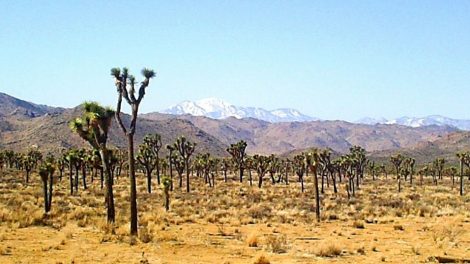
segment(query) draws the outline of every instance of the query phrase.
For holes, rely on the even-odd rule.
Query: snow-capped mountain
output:
[[[413,127],[420,127],[433,125],[442,126],[450,126],[455,127],[462,130],[470,130],[470,120],[454,119],[438,115],[430,115],[432,116],[420,117],[421,118],[415,117],[402,117],[395,119],[389,120],[382,118],[377,119],[371,118],[364,118],[355,122],[357,123],[373,125],[376,124],[395,124]]]
[[[291,122],[298,121],[300,122],[317,120],[319,119],[305,115],[294,109],[286,108],[282,108],[269,111],[262,108],[252,107],[244,107],[236,106],[217,98],[208,98],[196,101],[186,101],[159,112],[168,114],[179,115],[188,114],[196,116],[204,116],[216,119],[223,119],[228,117],[243,118],[254,118],[274,123],[279,122]]]

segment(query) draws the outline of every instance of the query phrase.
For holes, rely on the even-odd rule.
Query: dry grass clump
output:
[[[323,243],[316,249],[315,254],[316,256],[323,257],[335,257],[340,256],[342,252],[342,248],[335,243],[329,242],[325,242],[327,243]]]
[[[403,225],[397,224],[393,226],[394,230],[399,231],[404,231],[404,229]]]
[[[139,233],[139,237],[140,241],[144,243],[148,243],[152,241],[154,237],[152,233],[147,227],[144,227],[140,229]]]
[[[249,247],[257,247],[259,246],[259,242],[258,235],[255,233],[253,233],[249,235],[247,239],[247,243]]]
[[[261,220],[267,218],[271,216],[272,208],[269,206],[265,204],[257,204],[253,206],[247,211],[252,218]]]
[[[263,255],[259,256],[255,261],[254,264],[270,264],[270,261]]]
[[[363,221],[361,221],[357,220],[353,222],[353,227],[359,229],[364,229],[365,227],[365,226]]]
[[[287,241],[287,236],[283,235],[269,235],[266,239],[266,244],[268,248],[268,250],[272,251],[274,253],[278,253],[278,254],[282,253],[286,253],[288,248]]]

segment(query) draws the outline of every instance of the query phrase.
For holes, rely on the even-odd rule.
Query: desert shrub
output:
[[[402,225],[397,224],[393,226],[394,230],[399,231],[404,231],[404,229],[403,225]]]
[[[253,233],[249,235],[247,239],[247,243],[249,247],[258,247],[259,243],[257,234]]]
[[[144,243],[148,243],[152,241],[153,239],[153,235],[147,227],[142,227],[139,233],[139,237],[140,241]]]
[[[287,237],[284,235],[271,235],[267,237],[266,242],[268,249],[274,253],[286,253],[287,251]]]
[[[253,205],[248,211],[249,215],[253,218],[256,219],[260,219],[267,218],[271,216],[271,209],[269,206],[265,205]]]
[[[263,255],[259,257],[255,260],[254,264],[270,264],[270,261]]]
[[[336,257],[341,255],[342,251],[342,250],[337,244],[329,242],[322,244],[317,248],[316,252],[315,250],[315,255],[321,257]]]
[[[365,228],[364,223],[363,221],[359,221],[357,220],[353,222],[353,227],[357,228],[358,229],[363,229]]]

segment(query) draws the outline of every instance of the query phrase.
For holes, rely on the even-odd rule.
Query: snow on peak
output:
[[[433,125],[442,126],[450,126],[455,127],[462,130],[470,130],[470,120],[454,119],[438,115],[431,115],[424,117],[410,117],[406,116],[394,119],[389,120],[382,118],[381,119],[367,118],[368,117],[356,121],[356,123],[369,124],[383,124],[402,125],[416,128],[420,127]]]
[[[196,116],[204,116],[216,119],[222,119],[230,117],[241,118],[254,118],[270,122],[286,122],[319,120],[306,115],[305,115],[294,109],[285,108],[269,111],[262,108],[252,107],[243,107],[235,106],[221,99],[212,97],[194,101],[185,101],[160,112],[164,113],[177,115],[188,114]]]

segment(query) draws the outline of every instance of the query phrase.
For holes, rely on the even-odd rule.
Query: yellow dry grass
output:
[[[328,187],[322,198],[322,223],[317,223],[315,219],[314,197],[311,183],[307,181],[305,194],[300,192],[300,185],[293,181],[288,185],[272,185],[267,181],[263,189],[243,183],[217,181],[215,188],[205,186],[202,179],[196,178],[192,179],[192,192],[188,194],[177,187],[171,194],[171,209],[166,213],[163,206],[163,192],[155,185],[153,194],[147,194],[143,175],[139,175],[138,201],[139,211],[139,238],[129,237],[129,193],[127,179],[123,176],[117,179],[115,187],[116,209],[117,216],[115,225],[106,225],[103,193],[96,180],[87,191],[80,189],[78,194],[70,196],[67,179],[55,184],[52,211],[49,215],[43,215],[41,186],[37,174],[32,176],[33,182],[25,187],[16,171],[2,171],[0,175],[0,263],[325,263],[329,262],[344,263],[423,263],[433,256],[447,256],[463,258],[470,258],[470,195],[459,197],[457,189],[453,189],[447,181],[436,186],[428,183],[424,186],[405,186],[401,194],[396,193],[396,183],[393,179],[366,180],[354,198],[348,201],[343,185],[340,186],[340,193],[336,195]]]

